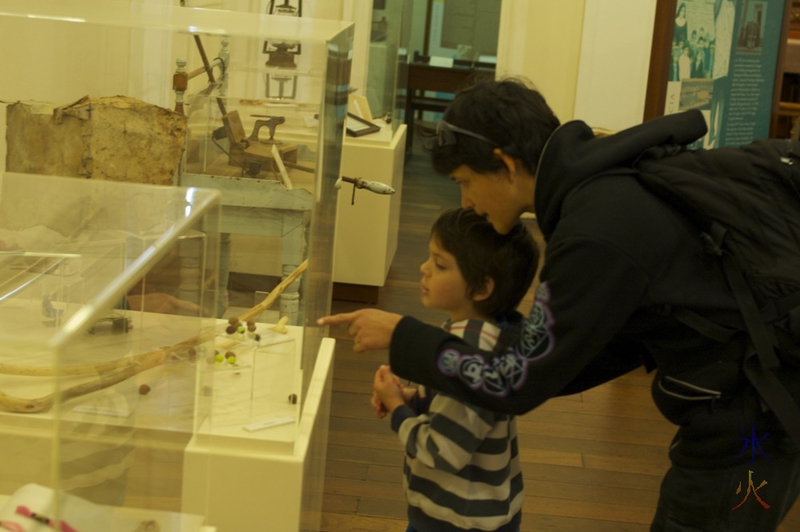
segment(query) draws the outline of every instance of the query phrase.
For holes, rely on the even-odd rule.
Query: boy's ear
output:
[[[520,163],[515,159],[498,147],[493,150],[493,154],[497,157],[501,159],[506,167],[509,176],[514,177],[517,173],[518,167]]]
[[[483,301],[487,299],[492,295],[494,288],[494,281],[492,277],[487,277],[484,286],[480,289],[475,291],[472,295],[472,301]]]

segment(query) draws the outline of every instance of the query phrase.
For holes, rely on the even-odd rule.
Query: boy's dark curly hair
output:
[[[500,319],[514,311],[531,286],[537,270],[539,258],[539,250],[527,228],[520,221],[505,235],[498,234],[489,222],[471,210],[458,208],[445,211],[433,224],[431,235],[442,248],[453,255],[464,279],[470,296],[484,288],[489,277],[494,280],[494,290],[488,299],[475,302],[475,309],[489,317]]]

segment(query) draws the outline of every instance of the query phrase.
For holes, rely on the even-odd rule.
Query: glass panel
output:
[[[323,459],[332,343],[314,320],[329,313],[336,197],[352,52],[352,24],[336,21],[184,7],[163,1],[129,3],[103,0],[0,2],[0,46],[26,52],[0,57],[0,68],[9,73],[0,90],[0,160],[5,160],[5,179],[28,179],[27,195],[3,183],[3,196],[39,225],[85,238],[79,249],[55,246],[43,235],[25,250],[54,257],[4,254],[0,277],[27,305],[18,318],[44,332],[30,335],[26,326],[4,328],[0,364],[14,364],[20,353],[37,352],[48,365],[63,368],[89,364],[100,381],[108,360],[127,359],[120,371],[142,371],[96,392],[54,404],[47,416],[0,412],[0,432],[24,448],[38,436],[39,450],[52,448],[56,461],[41,460],[0,485],[0,513],[6,498],[30,481],[99,505],[129,508],[141,520],[160,511],[198,515],[161,530],[198,530],[204,520],[222,531],[248,529],[252,510],[273,505],[287,516],[319,514],[319,484],[305,482]],[[32,399],[72,388],[76,381],[64,373],[44,380],[0,374],[0,391]],[[15,285],[18,271],[34,258],[43,260],[29,288]],[[238,487],[257,468],[266,468],[246,494],[223,483],[234,479]],[[220,212],[186,207],[203,198],[212,204],[219,190]],[[165,314],[163,301],[180,304],[184,314]],[[294,483],[277,497],[269,482]],[[19,230],[18,223],[3,210],[7,230]],[[84,467],[103,469],[101,476],[84,476]],[[73,218],[88,222],[72,233]],[[172,298],[153,299],[153,293],[169,294]],[[17,240],[0,236],[10,248]]]
[[[153,520],[166,527],[181,509],[181,456],[198,423],[210,411],[210,399],[195,395],[195,388],[207,379],[197,361],[214,336],[215,279],[217,274],[219,194],[215,191],[86,180],[5,172],[0,181],[0,386],[0,470],[0,494],[11,497],[1,518],[15,520],[27,527],[33,523],[13,511],[19,504],[54,518],[62,518],[77,530],[133,530],[141,520]],[[183,515],[188,530],[200,530],[203,515]],[[125,514],[113,511],[113,507],[138,508]]]
[[[389,115],[392,119],[393,132],[403,120],[404,99],[400,91],[405,90],[407,53],[410,28],[407,20],[411,10],[406,8],[406,0],[373,0],[372,22],[367,79],[367,97],[373,117],[379,118]]]

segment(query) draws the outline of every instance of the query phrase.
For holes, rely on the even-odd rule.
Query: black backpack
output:
[[[645,151],[634,164],[637,177],[644,186],[666,200],[690,219],[697,229],[707,252],[719,257],[729,285],[735,296],[754,349],[744,360],[744,371],[750,381],[796,443],[800,446],[800,390],[788,381],[787,375],[800,370],[800,142],[782,140],[759,140],[745,146],[704,150],[689,150],[679,146],[659,146]],[[731,337],[731,332],[684,308],[675,317],[703,334],[724,342]]]

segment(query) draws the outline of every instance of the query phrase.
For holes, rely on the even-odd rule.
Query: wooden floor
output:
[[[668,467],[667,448],[675,429],[659,415],[650,398],[650,376],[638,371],[579,395],[553,399],[534,411],[518,418],[519,439],[526,495],[521,531],[586,532],[647,532],[656,505],[661,477]],[[355,354],[344,327],[333,327],[330,334],[337,339],[322,526],[324,532],[403,532],[406,528],[406,506],[401,483],[402,446],[386,420],[375,420],[370,404],[372,376],[379,365],[389,360],[386,352]],[[430,225],[442,210],[459,205],[458,187],[449,180],[432,173],[423,154],[414,154],[406,164],[398,250],[385,286],[381,289],[377,308],[410,315],[437,325],[444,320],[441,312],[425,310],[419,300],[419,266],[426,258]],[[781,530],[800,530],[800,504],[795,507]],[[346,312],[366,305],[334,300],[332,312]],[[529,308],[532,300],[530,293],[522,306]]]

